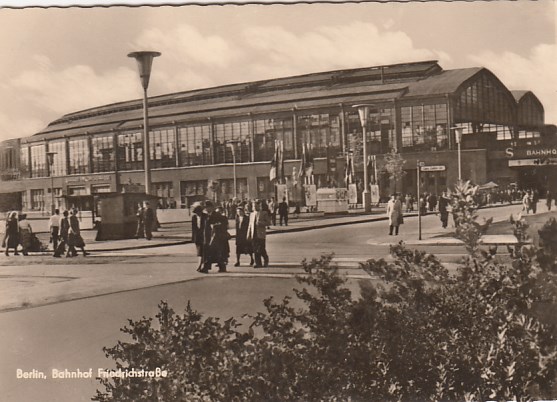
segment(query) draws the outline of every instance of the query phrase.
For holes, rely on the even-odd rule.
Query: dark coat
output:
[[[69,217],[69,227],[70,225],[68,236],[68,245],[78,247],[84,247],[85,245],[84,241],[80,234],[80,227],[78,218],[74,215]]]
[[[237,216],[236,219],[236,254],[249,254],[253,253],[252,242],[247,239],[248,229],[250,220],[248,215],[244,215],[243,217]]]
[[[228,242],[228,222],[227,218],[217,212],[213,212],[206,218],[203,233],[204,237],[203,248],[203,259],[204,263],[209,263],[226,264],[228,260],[230,250]]]
[[[279,203],[278,208],[279,215],[284,216],[288,215],[289,209],[288,203],[283,201],[284,202]]]
[[[17,218],[15,219],[8,219],[6,223],[6,240],[5,240],[7,248],[14,248],[18,247],[19,243],[19,227]]]
[[[203,245],[204,239],[203,232],[204,234],[204,227],[207,216],[206,214],[192,214],[192,242],[197,245]]]
[[[70,226],[68,217],[62,217],[60,221],[60,236],[66,243],[68,240],[68,234]]]

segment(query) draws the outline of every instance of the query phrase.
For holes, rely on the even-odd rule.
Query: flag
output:
[[[277,150],[278,152],[277,140],[275,140],[275,145],[273,157],[271,161],[271,167],[269,175],[270,181],[276,180],[277,176],[277,165],[278,157]]]
[[[345,174],[345,182],[347,186],[353,183],[353,176],[354,172],[353,159],[350,154],[347,153],[346,157]]]
[[[299,175],[300,179],[301,178],[305,177],[306,163],[306,147],[304,143],[302,145],[302,154],[300,162]]]
[[[284,143],[282,140],[278,141],[278,148],[277,169],[277,176],[281,183],[285,182],[285,176],[284,155]]]

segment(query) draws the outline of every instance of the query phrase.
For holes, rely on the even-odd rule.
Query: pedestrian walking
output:
[[[54,252],[53,257],[59,258],[65,253],[65,249],[68,242],[68,238],[69,230],[70,226],[68,216],[68,212],[66,209],[62,214],[60,221],[60,228],[59,237],[60,241],[57,247]]]
[[[410,194],[406,194],[405,199],[405,204],[406,212],[408,213],[413,211],[413,202],[412,198]]]
[[[280,226],[282,226],[284,221],[284,226],[288,226],[288,221],[289,207],[285,197],[283,197],[283,199],[281,203],[280,202],[278,206],[279,218]]]
[[[240,266],[240,259],[242,254],[248,254],[250,257],[250,266],[254,266],[254,262],[253,249],[252,242],[248,240],[249,216],[246,215],[244,209],[238,206],[237,210],[237,214],[235,218],[236,228],[236,235],[235,239],[236,249],[236,263],[233,265],[236,267]]]
[[[435,194],[431,194],[427,197],[428,207],[428,208],[430,212],[434,212],[436,208],[437,204],[437,197]]]
[[[150,206],[150,202],[144,202],[144,216],[143,220],[144,226],[145,237],[148,241],[152,239],[152,233],[155,223],[156,225],[155,214],[153,210]]]
[[[444,191],[440,197],[438,203],[438,207],[440,215],[440,219],[442,224],[442,228],[447,228],[448,224],[448,220],[449,214],[448,210],[449,200],[446,192]]]
[[[537,210],[537,205],[539,201],[539,194],[537,189],[534,189],[531,193],[531,207],[533,214],[536,214]]]
[[[135,237],[136,239],[143,238],[144,236],[144,232],[145,228],[144,225],[144,219],[145,211],[142,204],[138,203],[136,215],[136,232]]]
[[[65,257],[72,257],[77,256],[77,252],[76,247],[81,249],[83,256],[89,255],[85,250],[85,243],[80,233],[80,225],[79,220],[77,216],[77,209],[72,209],[69,219],[68,240],[68,250]]]
[[[522,200],[523,207],[522,210],[529,214],[529,213],[531,206],[530,200],[531,198],[529,192],[525,192],[523,197]]]
[[[228,219],[216,211],[213,202],[206,200],[205,207],[205,213],[206,215],[203,234],[203,268],[199,271],[203,273],[208,273],[213,263],[217,264],[220,272],[226,272],[226,266],[229,256],[227,250],[229,250],[228,243]]]
[[[399,231],[399,225],[403,223],[402,212],[402,207],[401,202],[396,194],[392,194],[391,198],[387,204],[387,215],[389,219],[389,235],[393,235],[393,228],[394,230],[394,235],[398,235]]]
[[[552,194],[550,190],[547,190],[546,195],[546,203],[548,211],[551,211],[553,199]]]
[[[197,202],[192,205],[192,241],[196,247],[196,253],[198,257],[198,263],[197,272],[201,271],[203,268],[203,256],[204,228],[206,216],[203,212],[203,204]]]
[[[255,263],[254,268],[268,267],[269,263],[269,258],[266,249],[266,231],[269,224],[270,218],[267,212],[262,210],[260,201],[256,200],[253,204],[254,206],[254,211],[250,214],[247,239],[252,242],[255,259]]]
[[[22,247],[22,255],[27,256],[29,251],[32,247],[33,235],[32,227],[27,219],[27,215],[22,212],[19,216],[19,221],[18,225],[19,229],[19,237],[20,243]]]
[[[14,255],[19,255],[18,251],[19,241],[19,234],[18,215],[16,211],[13,211],[8,214],[8,217],[6,221],[6,225],[4,237],[2,244],[3,247],[5,247],[5,255],[9,257],[9,249],[12,248],[14,249]]]
[[[53,250],[56,250],[58,243],[59,236],[60,220],[61,218],[59,209],[55,209],[54,214],[50,217],[49,222],[50,241],[53,245]]]

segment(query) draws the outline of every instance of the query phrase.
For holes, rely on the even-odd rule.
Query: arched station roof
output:
[[[456,93],[479,74],[487,72],[497,79],[490,71],[483,68],[469,68],[445,70],[434,60],[354,69],[340,70],[222,86],[149,97],[149,113],[151,125],[155,126],[170,122],[191,121],[206,121],[210,118],[217,118],[304,109],[362,102],[381,102],[418,97],[431,97]],[[44,139],[136,128],[141,126],[143,117],[142,100],[139,99],[106,105],[64,115],[24,142],[32,142]]]

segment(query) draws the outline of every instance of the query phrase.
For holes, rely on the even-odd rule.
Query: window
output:
[[[72,187],[68,187],[67,190],[68,195],[73,196],[83,195],[87,195],[87,191],[85,186],[74,186]]]
[[[28,173],[30,172],[29,165],[29,147],[26,145],[22,145],[20,151],[20,168],[23,177],[28,177]]]
[[[144,168],[143,161],[143,136],[141,132],[121,134],[118,135],[118,146],[117,153],[119,170],[140,170]]]
[[[197,181],[184,181],[180,182],[181,207],[186,208],[190,206],[193,202],[198,201],[203,201],[207,198],[207,194],[208,180],[199,180]]]
[[[447,104],[428,104],[405,107],[401,107],[402,141],[402,147],[414,150],[430,151],[447,149],[448,145],[447,124],[448,119],[447,114]]]
[[[113,137],[110,135],[105,135],[101,136],[92,137],[92,173],[105,172],[110,172],[115,170],[115,159],[113,143]]]
[[[222,201],[228,200],[234,198],[234,179],[220,179],[219,182],[219,190],[217,194],[217,200]],[[236,197],[239,199],[243,199],[248,198],[247,178],[237,178],[236,183]]]
[[[34,145],[30,147],[31,155],[31,177],[45,177],[48,175],[46,159],[46,148],[44,143],[39,145]]]
[[[78,174],[89,173],[89,153],[88,142],[87,138],[82,138],[68,141],[69,151],[69,174]]]
[[[106,193],[110,193],[111,191],[110,185],[93,185],[92,184],[91,189],[92,194]]]
[[[215,163],[233,163],[232,145],[234,148],[236,162],[251,162],[251,147],[250,124],[248,120],[242,121],[222,123],[218,123],[214,125],[215,131],[214,143]],[[234,144],[228,143],[229,142],[234,142]]]
[[[150,148],[150,160],[152,161],[151,166],[152,168],[175,167],[176,163],[175,136],[174,129],[170,128],[171,129],[160,129],[149,132]]]
[[[293,126],[292,117],[279,117],[267,119],[258,119],[254,121],[254,139],[255,161],[268,161],[272,160],[274,153],[275,140],[283,141],[284,155],[284,159],[291,159],[295,158],[294,149]]]
[[[178,129],[179,137],[179,156],[180,166],[193,166],[208,165],[212,163],[210,138],[211,126],[207,124],[203,125],[193,125],[185,127],[181,127]]]
[[[158,183],[153,183],[153,187],[156,195],[160,198],[160,202],[159,207],[164,209],[169,208],[176,208],[176,203],[174,197],[174,191],[172,182],[162,182]]]
[[[22,191],[21,194],[22,208],[23,210],[27,210],[31,209],[31,207],[29,203],[27,191]]]
[[[330,147],[340,152],[340,131],[339,114],[320,113],[322,114],[299,115],[297,118],[298,142],[298,148],[302,150],[302,144],[311,144],[313,147],[313,157],[325,157],[327,153],[327,147]]]
[[[42,211],[45,209],[44,198],[44,190],[42,189],[31,189],[31,202],[30,209],[38,211]]]
[[[65,140],[61,140],[57,141],[52,141],[48,143],[48,147],[49,151],[54,153],[53,158],[53,162],[51,174],[53,176],[62,176],[66,175],[66,144]]]
[[[270,199],[270,198],[275,196],[275,189],[274,185],[270,182],[270,180],[269,176],[266,176],[262,177],[257,177],[257,198],[262,199]]]

